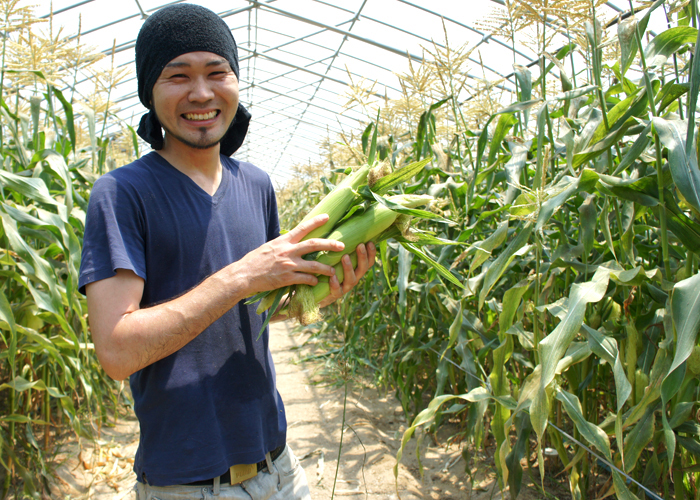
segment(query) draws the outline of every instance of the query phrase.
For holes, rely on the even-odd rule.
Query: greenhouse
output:
[[[283,481],[293,477],[297,498],[438,499],[545,498],[700,499],[700,175],[696,112],[700,81],[700,59],[694,59],[700,16],[697,0],[348,0],[191,0],[160,3],[150,0],[0,0],[2,23],[0,221],[0,498],[147,498],[179,487],[198,498],[253,491],[274,475],[276,498],[292,498]]]

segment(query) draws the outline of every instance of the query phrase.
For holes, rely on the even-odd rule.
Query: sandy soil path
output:
[[[425,471],[422,482],[415,456],[415,439],[411,442],[399,467],[398,488],[395,483],[393,469],[402,434],[408,426],[399,404],[392,395],[372,389],[351,389],[347,396],[346,424],[337,482],[335,486],[335,497],[372,500],[398,500],[397,491],[402,500],[430,499],[503,499],[488,470],[477,471],[488,478],[470,488],[464,473],[464,463],[459,449],[455,446],[447,448],[424,442],[422,454]],[[288,323],[273,324],[271,344],[277,370],[278,388],[285,402],[289,426],[288,441],[305,468],[314,500],[331,499],[336,470],[345,392],[343,387],[330,387],[314,383],[314,362],[299,363],[300,357],[313,352],[313,346],[303,345],[309,336],[293,332]],[[60,456],[62,462],[57,470],[58,478],[50,498],[73,499],[132,499],[131,489],[135,478],[131,469],[138,442],[138,424],[131,414],[118,420],[113,427],[103,427],[97,444],[83,440],[82,448],[74,441],[64,444]]]

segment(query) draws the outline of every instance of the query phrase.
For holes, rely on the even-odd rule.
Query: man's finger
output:
[[[335,271],[334,267],[314,261],[308,261],[300,258],[295,270],[298,273],[305,273],[313,275],[323,275],[331,277],[335,275]]]
[[[328,214],[321,214],[299,224],[287,234],[289,235],[291,243],[298,243],[310,232],[326,223],[329,219]]]
[[[376,260],[376,252],[377,252],[375,244],[373,242],[369,242],[366,247],[368,251],[369,262],[367,263],[369,264],[368,269],[372,267],[375,264]]]
[[[358,280],[349,255],[345,255],[341,260],[343,268],[344,276],[342,287],[342,292],[343,294],[347,293],[357,284]],[[358,263],[360,259],[360,254],[358,251]]]
[[[300,256],[308,253],[325,251],[326,252],[338,252],[343,251],[345,247],[344,243],[339,241],[320,238],[313,238],[296,244],[296,254]]]

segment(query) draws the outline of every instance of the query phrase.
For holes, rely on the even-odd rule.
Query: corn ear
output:
[[[395,223],[399,214],[383,205],[376,203],[368,208],[364,213],[351,218],[342,224],[327,236],[327,239],[339,240],[345,244],[345,249],[339,252],[321,253],[316,260],[324,264],[334,266],[339,262],[343,255],[353,252],[359,244],[371,241]],[[407,208],[414,208],[428,203],[433,200],[433,196],[423,195],[397,195],[387,198],[391,202],[399,204]]]
[[[271,307],[275,299],[276,293],[273,291],[267,295],[260,301],[256,310],[256,313],[259,315]]]
[[[318,283],[313,287],[314,301],[319,304],[324,299],[330,294],[330,277],[323,275],[318,277]],[[340,284],[342,284],[344,280],[344,269],[341,261],[334,266],[336,276]],[[351,265],[354,269],[357,265],[357,255],[355,251],[350,254]]]
[[[383,205],[375,204],[367,209],[363,214],[351,218],[345,222],[328,235],[327,239],[342,241],[345,245],[344,250],[338,252],[320,253],[316,260],[324,264],[334,266],[339,263],[343,255],[353,252],[359,244],[370,241],[375,237],[393,224],[398,214]]]
[[[329,214],[329,220],[322,226],[314,230],[305,236],[303,240],[319,237],[324,237],[329,233],[339,220],[343,218],[357,198],[356,190],[365,183],[370,169],[367,164],[348,176],[320,201],[318,205],[307,214],[302,221],[303,222],[321,214]]]

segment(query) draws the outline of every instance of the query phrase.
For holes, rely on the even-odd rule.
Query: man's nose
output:
[[[192,83],[192,87],[189,94],[189,101],[199,102],[206,101],[213,99],[214,93],[211,88],[208,81],[203,77],[195,77]]]

